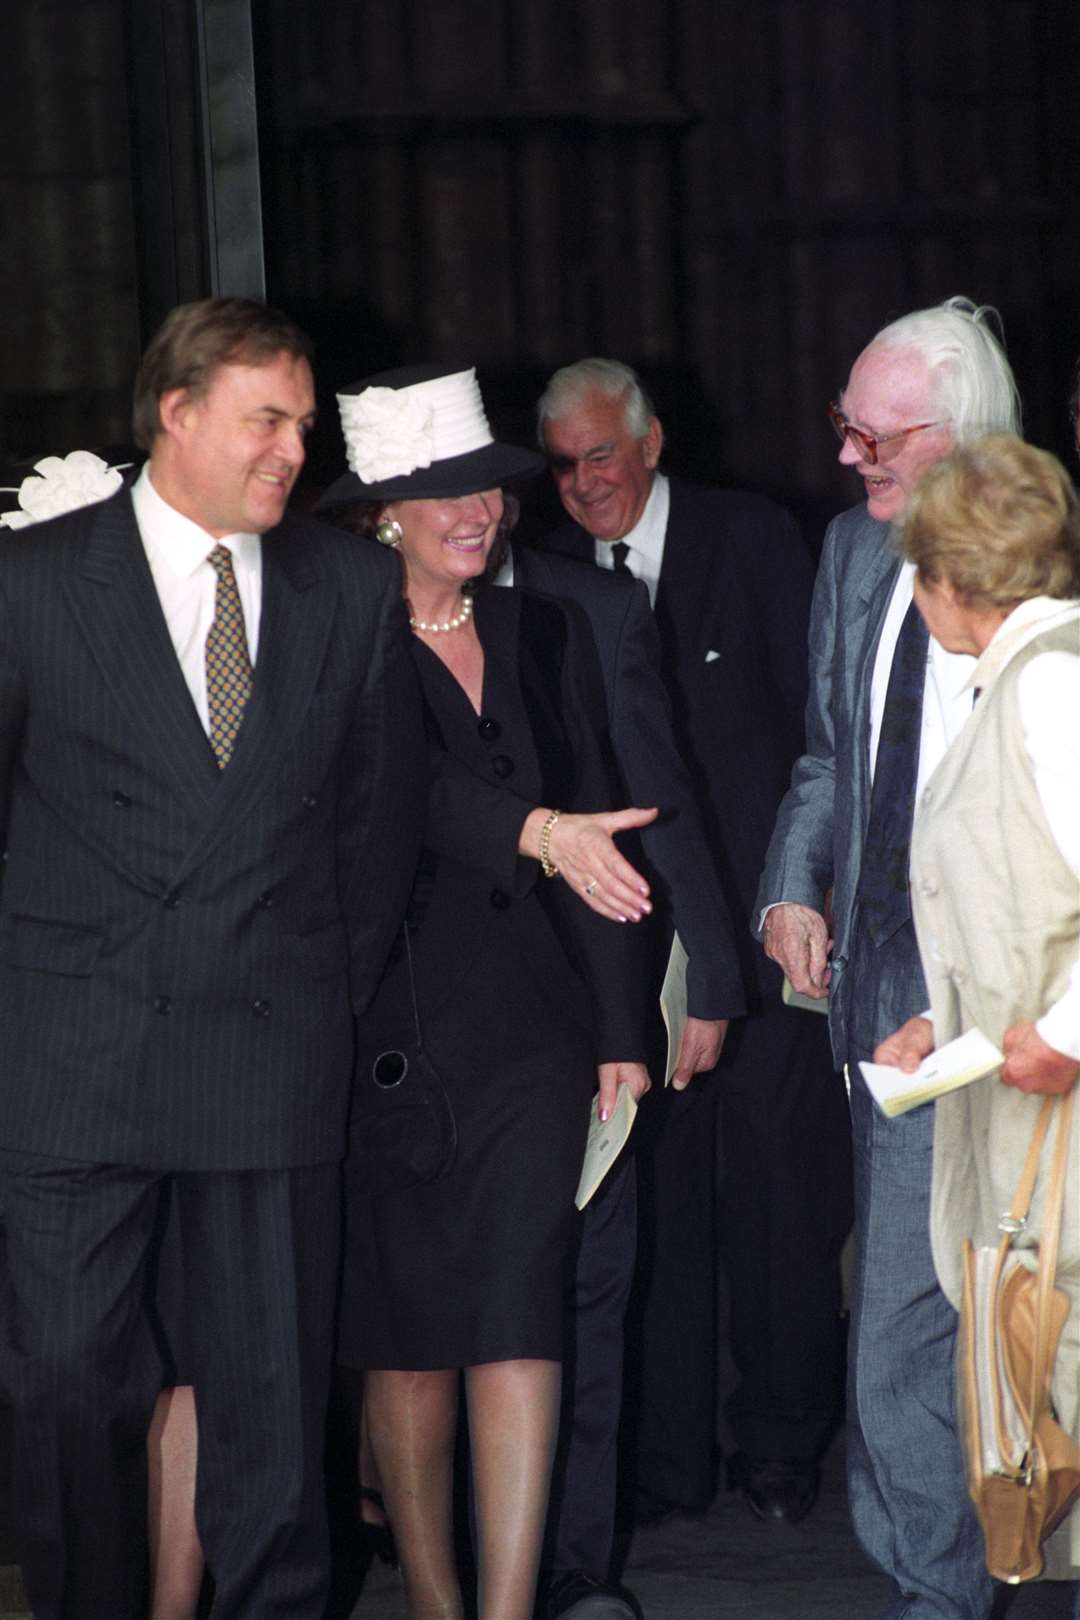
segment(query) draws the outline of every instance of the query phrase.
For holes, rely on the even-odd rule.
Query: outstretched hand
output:
[[[623,810],[591,814],[563,813],[550,834],[549,854],[560,875],[583,901],[601,916],[618,921],[638,921],[652,910],[647,881],[620,852],[614,841],[615,834],[650,824],[658,814],[655,809],[627,808]]]

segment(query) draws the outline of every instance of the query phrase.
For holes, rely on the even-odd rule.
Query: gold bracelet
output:
[[[561,815],[561,811],[557,809],[550,812],[541,830],[539,838],[539,860],[544,875],[549,878],[553,878],[558,875],[558,867],[551,862],[549,852],[551,834]]]

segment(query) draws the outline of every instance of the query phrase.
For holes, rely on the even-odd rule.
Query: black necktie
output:
[[[874,943],[880,946],[910,918],[909,872],[910,846],[917,780],[929,633],[913,601],[900,628],[890,672],[877,751],[868,826],[860,870],[858,894],[863,917]]]
[[[617,541],[611,544],[611,551],[613,559],[613,572],[631,573],[627,561],[629,547],[624,541]]]

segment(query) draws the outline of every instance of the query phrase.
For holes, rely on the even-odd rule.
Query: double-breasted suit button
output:
[[[477,729],[479,736],[486,741],[495,741],[501,734],[501,727],[498,721],[491,717],[481,717],[478,722]]]
[[[302,796],[301,803],[304,808],[310,810],[315,808],[318,802],[315,794],[307,793]]]
[[[257,998],[252,1004],[252,1011],[255,1016],[262,1018],[268,1018],[271,1013],[271,1005],[269,1001],[262,998]]]
[[[114,790],[112,796],[112,801],[115,807],[120,808],[130,808],[132,804],[132,800],[130,796],[121,790]]]
[[[272,908],[274,901],[273,891],[266,891],[258,895],[255,903],[257,908],[264,910],[268,910]]]
[[[514,773],[515,767],[514,761],[510,757],[503,754],[493,756],[491,763],[495,776],[501,780],[507,779]]]
[[[506,910],[511,904],[511,898],[508,893],[500,888],[494,888],[490,894],[490,903],[493,908],[497,910]]]
[[[168,891],[164,894],[162,902],[165,908],[171,910],[175,910],[179,906],[181,898],[181,892],[179,888],[175,888]]]
[[[161,1015],[166,1015],[172,1012],[172,997],[163,994],[156,997],[154,1003],[154,1008],[157,1013]]]

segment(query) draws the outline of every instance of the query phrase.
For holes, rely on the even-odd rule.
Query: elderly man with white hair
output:
[[[845,389],[828,412],[842,443],[839,459],[862,477],[866,499],[830,524],[817,581],[811,628],[807,745],[780,809],[757,899],[766,950],[785,970],[798,992],[828,1000],[834,1055],[849,1073],[855,1153],[856,1266],[849,1345],[849,1495],[857,1535],[898,1588],[882,1620],[987,1620],[993,1599],[977,1524],[967,1501],[954,1415],[953,1356],[956,1316],[937,1283],[930,1250],[929,1207],[934,1104],[890,1120],[876,1110],[858,1070],[883,1038],[928,1005],[909,904],[909,847],[915,797],[972,711],[971,657],[947,652],[926,634],[912,600],[913,566],[902,562],[892,534],[921,475],[955,448],[991,432],[1017,431],[1017,390],[989,311],[956,297],[896,321],[879,332],[857,358]]]

